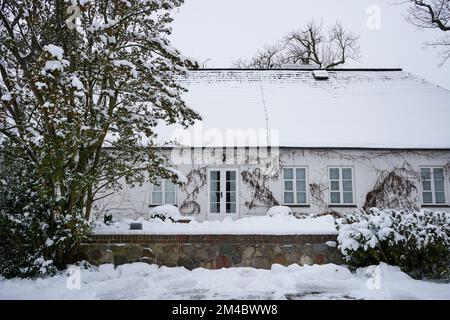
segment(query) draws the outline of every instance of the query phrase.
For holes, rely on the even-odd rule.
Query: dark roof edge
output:
[[[444,147],[440,148],[436,147],[432,148],[432,147],[428,148],[420,147],[421,148],[403,147],[306,147],[284,146],[271,146],[271,148],[287,149],[310,150],[353,150],[382,151],[410,151],[408,152],[417,151],[443,151],[445,152],[450,151],[450,147]],[[203,148],[201,149],[212,148],[227,148],[226,146],[210,146],[206,147],[182,146],[151,146],[150,148],[160,149],[165,150],[170,150],[175,148],[196,149]],[[257,147],[262,148],[265,146],[237,146],[235,147],[231,146],[229,148],[255,148]],[[114,147],[103,147],[103,149],[114,149]]]
[[[334,68],[330,69],[312,68],[271,68],[273,69],[265,68],[258,69],[256,68],[200,68],[198,69],[191,69],[188,71],[312,71],[317,70],[338,71],[366,71],[375,72],[398,71],[403,71],[403,68]]]

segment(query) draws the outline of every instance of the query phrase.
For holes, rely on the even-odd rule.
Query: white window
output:
[[[171,180],[167,179],[157,179],[157,180],[153,185],[152,183],[151,202],[153,204],[159,205],[162,204],[176,204],[176,197],[175,184]]]
[[[353,171],[351,167],[330,167],[329,170],[330,194],[330,204],[354,204],[353,179]]]
[[[307,187],[306,189],[307,175],[306,168],[293,167],[291,168],[283,168],[283,204],[307,204]]]
[[[421,170],[422,192],[423,204],[446,204],[445,189],[445,184],[444,171],[442,167],[422,167]]]

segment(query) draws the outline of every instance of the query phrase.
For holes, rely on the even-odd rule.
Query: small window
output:
[[[353,171],[351,167],[329,167],[330,197],[330,204],[354,204],[353,179]]]
[[[283,204],[307,204],[307,191],[306,184],[307,180],[306,173],[306,168],[293,167],[291,168],[283,168]]]
[[[158,179],[152,186],[152,193],[151,204],[159,205],[166,204],[176,204],[176,191],[175,184],[171,180],[167,179]]]
[[[445,189],[445,183],[444,172],[443,168],[439,167],[422,167],[421,170],[422,192],[422,200],[423,204],[446,204]]]

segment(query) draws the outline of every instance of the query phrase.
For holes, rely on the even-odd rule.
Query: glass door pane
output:
[[[228,171],[227,169],[226,174],[226,182],[225,199],[225,203],[226,213],[236,213],[237,211],[237,205],[236,201],[237,197],[236,178],[236,171]]]
[[[213,213],[220,213],[220,205],[221,199],[220,195],[221,191],[220,184],[221,186],[220,179],[220,174],[221,172],[217,170],[213,171],[210,171],[210,200],[209,198],[210,204],[210,212]]]

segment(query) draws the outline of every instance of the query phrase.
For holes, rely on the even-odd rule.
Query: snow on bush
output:
[[[177,207],[172,205],[163,205],[155,207],[150,211],[150,218],[153,219],[159,219],[163,221],[171,220],[169,221],[174,222],[175,222],[180,219],[182,219],[181,213]]]
[[[57,60],[62,60],[63,58],[64,50],[60,47],[53,44],[49,44],[49,45],[44,46],[44,50],[50,53],[53,57],[59,59]]]
[[[289,207],[285,206],[273,206],[267,211],[266,216],[274,217],[277,216],[284,216],[293,215],[293,213],[291,209]]]
[[[178,181],[183,184],[187,184],[188,183],[188,179],[183,173],[176,169],[171,167],[165,168],[176,176]]]
[[[382,261],[392,265],[397,265],[413,276],[420,278],[424,276],[439,278],[450,276],[450,214],[443,212],[434,212],[427,210],[416,212],[400,211],[388,209],[382,210],[373,207],[367,211],[359,210],[344,215],[344,217],[336,220],[338,234],[339,249],[349,264],[357,267],[377,264]]]

